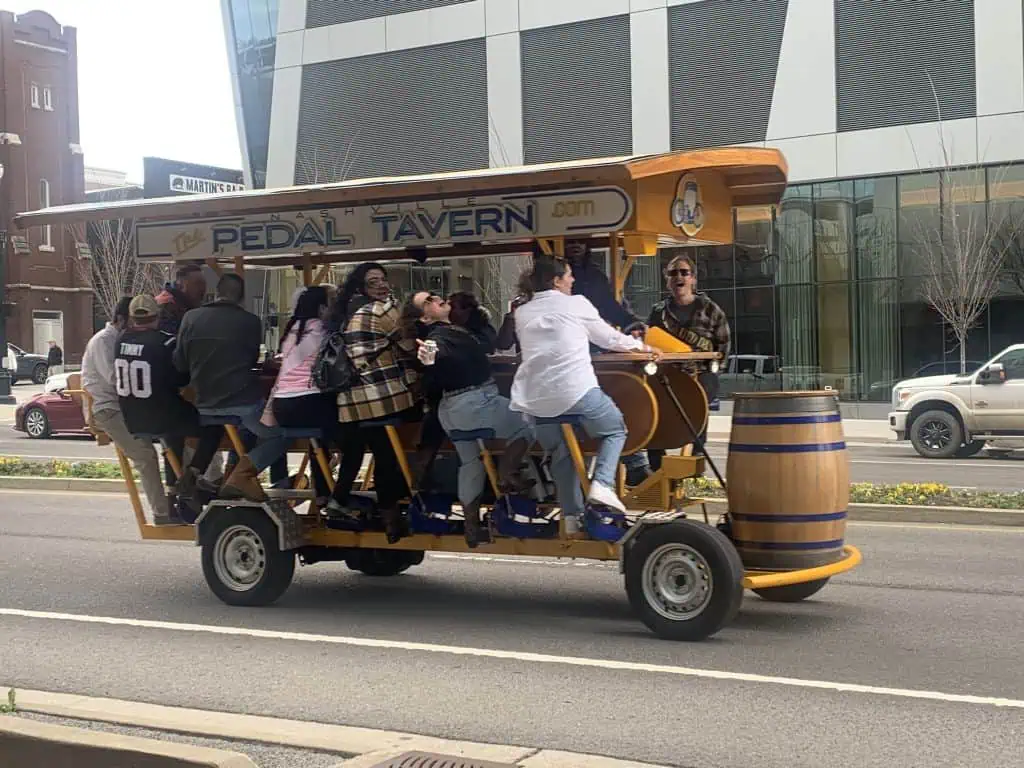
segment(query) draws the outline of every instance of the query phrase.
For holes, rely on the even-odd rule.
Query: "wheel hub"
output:
[[[44,415],[38,411],[33,410],[27,415],[25,424],[26,430],[30,435],[35,436],[41,435],[44,430]]]
[[[260,537],[251,529],[245,526],[237,525],[225,530],[217,540],[214,555],[214,567],[219,580],[226,586],[235,591],[247,591],[259,582],[266,570],[266,554]]]
[[[686,544],[671,543],[663,545],[650,554],[644,565],[642,579],[643,591],[648,604],[658,613],[665,618],[676,621],[690,620],[703,612],[711,598],[713,586],[710,566],[702,554]]]
[[[951,430],[945,423],[938,421],[930,421],[922,426],[920,434],[922,443],[931,450],[939,450],[947,446],[952,438]]]

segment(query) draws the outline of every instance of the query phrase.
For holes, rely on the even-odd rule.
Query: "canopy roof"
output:
[[[409,248],[442,248],[454,255],[475,248],[477,253],[522,251],[522,242],[538,237],[569,235],[592,237],[618,232],[654,235],[684,244],[731,241],[731,222],[727,233],[710,220],[732,206],[778,204],[786,185],[787,165],[779,150],[757,148],[724,148],[643,156],[634,156],[401,177],[363,179],[299,187],[69,205],[22,213],[13,217],[16,228],[116,219],[134,220],[140,258],[168,260],[244,257],[246,261],[283,263],[282,256],[342,254],[322,261],[349,261],[359,253],[393,250],[407,258]],[[691,192],[685,213],[669,214],[673,206],[682,206],[684,181]],[[668,222],[674,216],[689,216],[690,228]]]

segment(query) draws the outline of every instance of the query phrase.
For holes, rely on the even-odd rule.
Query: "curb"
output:
[[[71,491],[85,493],[124,493],[127,487],[122,479],[95,479],[52,477],[15,476],[0,476],[0,490]]]
[[[851,503],[848,508],[848,520],[852,522],[876,522],[967,525],[981,525],[1011,527],[1024,527],[1024,510],[929,506],[910,506],[860,503]],[[716,498],[703,499],[710,513],[721,514],[727,510],[727,500]]]
[[[601,756],[524,747],[451,740],[401,732],[183,708],[111,699],[29,690],[17,690],[17,709],[41,714],[203,736],[211,738],[271,744],[299,749],[338,753],[340,757],[354,758],[340,763],[347,768],[365,768],[390,757],[415,750],[516,765],[522,768],[666,768],[651,764],[620,760]]]
[[[148,738],[80,729],[68,726],[47,724],[8,715],[0,723],[0,739],[5,756],[15,758],[11,765],[20,764],[27,760],[35,764],[76,764],[93,765],[116,764],[123,765],[141,762],[151,766],[156,765],[202,768],[259,768],[250,758],[238,752]],[[43,759],[46,763],[35,763]]]

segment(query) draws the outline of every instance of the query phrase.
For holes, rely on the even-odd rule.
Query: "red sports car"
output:
[[[55,391],[42,393],[16,407],[14,429],[26,433],[30,438],[43,439],[55,434],[86,435],[90,434],[86,426],[81,404],[63,391]]]

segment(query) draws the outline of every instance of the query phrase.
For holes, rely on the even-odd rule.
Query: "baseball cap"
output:
[[[130,304],[129,311],[130,318],[139,319],[155,317],[159,316],[160,310],[156,300],[151,296],[147,294],[142,294],[133,298]]]

